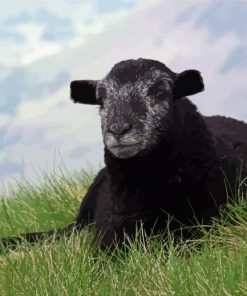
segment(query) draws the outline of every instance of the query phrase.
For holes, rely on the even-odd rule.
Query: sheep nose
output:
[[[130,124],[126,122],[127,123],[121,124],[112,124],[109,129],[109,132],[116,136],[124,135],[125,134],[130,131],[132,127],[131,124]]]

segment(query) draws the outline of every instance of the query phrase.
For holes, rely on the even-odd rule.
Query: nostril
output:
[[[132,126],[128,123],[124,123],[123,128],[123,132],[125,133],[129,131],[129,129],[130,131]]]
[[[109,131],[114,134],[118,133],[117,132],[117,125],[116,124],[112,124],[109,128]]]
[[[131,130],[132,126],[130,125],[132,124],[126,123],[122,124],[112,124],[109,129],[109,133],[110,132],[115,135],[122,135],[126,133]]]

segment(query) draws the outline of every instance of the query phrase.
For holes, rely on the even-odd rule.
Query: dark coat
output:
[[[115,157],[105,148],[105,159],[106,167],[99,172],[89,189],[82,203],[76,220],[79,226],[95,222],[98,235],[102,233],[101,247],[105,248],[111,245],[116,236],[121,242],[124,230],[131,237],[135,234],[136,226],[141,221],[147,234],[152,232],[156,233],[165,229],[169,220],[169,228],[173,230],[179,228],[181,223],[187,225],[195,225],[197,221],[206,224],[210,223],[211,218],[218,215],[220,205],[225,204],[229,198],[235,197],[225,189],[224,176],[228,178],[230,187],[234,188],[237,168],[240,168],[241,160],[245,160],[242,175],[246,176],[247,146],[245,135],[247,136],[247,124],[233,119],[218,116],[214,117],[202,117],[193,104],[187,98],[179,101],[174,109],[173,121],[170,129],[169,138],[164,139],[160,145],[147,156],[124,160]]]

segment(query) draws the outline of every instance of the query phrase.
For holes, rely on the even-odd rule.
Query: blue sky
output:
[[[78,170],[91,164],[96,170],[103,165],[103,150],[98,111],[95,106],[74,105],[69,99],[69,82],[75,79],[101,79],[115,63],[121,60],[140,57],[156,59],[163,62],[173,70],[177,72],[192,68],[200,70],[204,78],[206,87],[205,92],[192,97],[191,100],[196,103],[201,113],[209,115],[220,114],[247,121],[247,1],[203,1],[185,0],[181,1],[115,0],[51,0],[36,1],[34,6],[31,0],[5,0],[1,3],[0,20],[0,87],[1,91],[0,110],[0,188],[8,187],[9,182],[14,184],[23,174],[32,180],[37,180],[35,170],[44,170],[51,172],[58,169],[63,162],[69,170]]]

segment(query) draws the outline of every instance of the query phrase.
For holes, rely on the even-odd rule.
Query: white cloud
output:
[[[96,108],[92,106],[83,106],[73,104],[66,96],[66,90],[64,89],[54,96],[50,96],[40,101],[34,102],[24,102],[20,104],[16,117],[6,122],[5,129],[4,142],[9,143],[2,148],[0,156],[0,166],[5,163],[24,164],[24,173],[34,181],[36,178],[33,168],[40,169],[44,169],[48,172],[53,171],[54,161],[54,156],[56,149],[60,152],[64,160],[67,167],[79,170],[83,165],[92,164],[97,170],[101,161],[102,164],[102,150],[103,150],[98,112]],[[70,153],[77,146],[82,146],[87,147],[86,152],[83,152],[75,158],[69,157]],[[59,167],[63,161],[58,156],[54,167]],[[10,180],[9,176],[4,176],[4,180],[0,180],[5,184]],[[19,175],[13,172],[12,176],[16,178]],[[18,136],[17,141],[13,140]]]
[[[9,122],[10,118],[7,114],[0,114],[0,129],[3,125],[4,126]]]
[[[46,0],[39,2],[34,6],[32,1],[28,0],[22,3],[18,0],[14,0],[10,2],[6,2],[0,13],[0,17],[2,17],[3,22],[12,18],[16,19],[17,25],[14,21],[3,28],[11,28],[23,36],[23,42],[17,41],[13,43],[0,43],[0,49],[1,53],[0,60],[0,65],[11,66],[21,64],[25,65],[41,59],[47,55],[54,55],[63,49],[79,46],[83,44],[88,35],[98,34],[102,32],[105,28],[127,16],[129,12],[124,9],[120,9],[115,12],[104,14],[97,10],[97,2],[88,0],[72,2],[64,0],[63,1],[57,0],[52,1]],[[45,28],[51,20],[52,14],[58,19],[65,19],[71,21],[71,28],[74,32],[74,36],[60,41],[51,39],[47,41],[43,39],[43,35]],[[134,8],[133,11],[147,6],[148,0],[137,0],[137,8]],[[23,23],[18,24],[18,20],[22,19],[21,14],[26,14],[31,19]],[[48,30],[54,30],[57,24],[53,24]],[[42,21],[37,19],[41,11],[42,17]],[[16,9],[13,11],[13,6]],[[47,21],[45,18],[47,14]]]
[[[21,63],[25,65],[29,64],[38,59],[40,59],[44,57],[49,55],[53,55],[58,53],[62,50],[62,46],[59,44],[47,42],[42,41],[42,40],[41,36],[44,31],[44,27],[43,25],[33,24],[26,24],[24,25],[19,25],[17,28],[18,31],[22,33],[25,37],[26,42],[28,45],[26,52],[22,55],[20,59]]]

